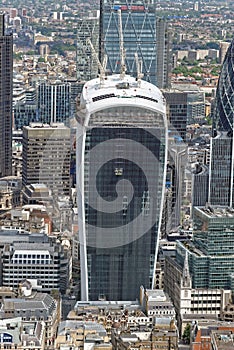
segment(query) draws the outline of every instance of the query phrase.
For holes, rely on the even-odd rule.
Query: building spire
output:
[[[183,287],[190,287],[191,285],[191,278],[189,270],[188,256],[188,252],[186,250],[186,254],[185,257],[183,270],[182,283]]]

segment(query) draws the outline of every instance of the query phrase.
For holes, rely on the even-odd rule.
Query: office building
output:
[[[149,1],[145,0],[140,1],[132,0],[131,1],[125,0],[120,1],[112,0],[100,0],[100,33],[99,38],[100,42],[99,47],[99,55],[102,61],[105,54],[108,56],[107,69],[110,73],[120,73],[120,65],[119,35],[120,31],[119,27],[118,10],[121,10],[123,39],[125,52],[127,73],[135,77],[137,74],[137,66],[135,60],[135,53],[137,53],[139,58],[142,62],[144,78],[147,81],[157,85],[157,53],[156,20],[156,4],[154,0]]]
[[[140,286],[143,285],[147,288],[153,288],[158,246],[159,230],[161,221],[166,170],[167,148],[167,130],[166,109],[164,99],[158,88],[147,82],[123,74],[95,79],[86,83],[83,90],[78,111],[77,146],[77,172],[79,219],[78,223],[79,229],[81,269],[81,300],[96,300],[101,297],[110,300],[135,300],[138,296]],[[128,186],[130,181],[132,186]]]
[[[77,25],[77,68],[76,66],[77,74],[77,79],[84,82],[93,79],[97,77],[98,71],[97,61],[94,56],[91,49],[90,45],[86,42],[89,38],[96,52],[98,52],[99,36],[99,17],[89,17],[87,18],[83,18],[78,20]]]
[[[161,89],[168,88],[170,87],[171,79],[172,64],[171,33],[169,29],[168,24],[165,19],[157,18],[156,21],[156,46],[157,70],[156,75],[157,87]]]
[[[172,129],[173,133],[177,132],[177,135],[181,137],[186,142],[186,133],[187,125],[200,122],[204,120],[205,114],[205,96],[204,92],[199,91],[197,87],[194,87],[187,84],[181,84],[181,89],[178,85],[177,87],[172,89],[163,91],[166,100],[168,121],[170,122],[169,129]]]
[[[233,146],[232,144],[233,138],[232,131],[228,132],[218,132],[217,136],[211,139],[211,158],[210,165],[209,188],[209,195],[208,200],[211,205],[229,206],[232,207],[233,205],[233,160],[232,156],[233,150],[232,151]]]
[[[229,304],[232,297],[232,291],[220,288],[196,288],[192,286],[192,276],[188,270],[188,264],[185,259],[183,267],[176,260],[171,257],[166,257],[165,264],[165,270],[164,289],[171,299],[174,305],[177,316],[177,323],[182,335],[187,324],[192,322],[195,319],[210,319],[217,320]]]
[[[18,288],[20,282],[25,279],[29,279],[33,284],[34,288],[44,292],[49,292],[53,289],[57,289],[64,295],[71,279],[70,260],[70,254],[60,243],[56,243],[49,239],[47,235],[34,233],[30,234],[19,230],[0,230],[1,244],[0,248],[1,252],[1,263],[0,282],[2,286]]]
[[[169,137],[168,144],[168,158],[166,180],[166,184],[165,199],[164,204],[162,221],[161,232],[163,236],[173,231],[177,230],[181,223],[181,213],[183,197],[185,192],[185,167],[187,159],[187,148],[185,144],[180,140],[175,142],[174,138]]]
[[[145,289],[142,285],[140,292],[140,301],[141,305],[147,316],[152,317],[152,316],[162,318],[166,317],[170,317],[175,320],[176,315],[174,306],[169,297],[163,290],[153,290]]]
[[[55,123],[62,122],[69,126],[69,119],[71,116],[71,84],[66,82],[56,81],[39,81],[37,88],[38,92],[37,100],[38,108],[39,121],[42,123]]]
[[[209,174],[208,167],[204,165],[200,164],[196,164],[195,170],[192,173],[192,207],[197,206],[205,206],[208,200],[208,192],[209,178]]]
[[[234,82],[233,78],[234,74],[233,72],[234,58],[234,39],[230,45],[226,53],[223,63],[216,91],[216,95],[214,113],[214,126],[219,130],[226,131],[233,130],[233,123],[234,103],[232,98],[234,89]]]
[[[11,175],[12,167],[12,93],[13,85],[12,81],[13,69],[13,36],[6,34],[5,29],[5,25],[4,14],[0,13],[0,54],[1,58],[0,71],[0,136],[1,134],[0,143],[0,177],[8,176]]]
[[[19,102],[21,103],[17,103],[14,107],[14,126],[15,130],[18,130],[23,128],[23,126],[27,126],[32,122],[36,122],[40,119],[39,118],[37,106],[36,104],[31,103]]]
[[[23,128],[23,151],[22,180],[23,186],[31,184],[44,184],[50,189],[54,195],[69,195],[70,191],[70,129],[61,123],[56,123],[49,125],[48,124],[32,123],[31,125]]]
[[[233,251],[234,247],[233,243],[234,235],[233,227],[234,223],[234,214],[232,209],[225,207],[205,206],[207,207],[195,207],[193,212],[194,222],[193,241],[181,242],[177,242],[176,260],[180,266],[184,266],[186,255],[188,260],[188,268],[191,278],[192,287],[195,288],[220,289],[225,289],[234,291],[233,279],[234,263]]]

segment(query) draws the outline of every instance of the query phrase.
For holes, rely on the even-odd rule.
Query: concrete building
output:
[[[230,322],[225,322],[208,319],[204,320],[200,319],[191,323],[191,329],[190,350],[209,350],[213,349],[226,350],[231,350],[233,347],[233,340],[234,324]]]
[[[43,321],[27,321],[23,320],[23,317],[11,317],[7,319],[0,320],[0,349],[19,350],[45,350],[45,325]]]
[[[225,207],[215,207],[208,206],[204,207],[195,207],[193,212],[194,220],[193,241],[177,241],[176,259],[166,258],[165,265],[164,286],[166,291],[174,302],[177,313],[181,316],[180,324],[186,314],[193,313],[215,314],[219,316],[225,309],[228,305],[232,304],[233,290],[233,270],[234,266],[233,255],[233,231],[234,217],[232,209]]]
[[[174,307],[169,297],[165,294],[163,290],[152,290],[144,289],[144,287],[141,287],[140,294],[140,302],[147,316],[152,317],[152,316],[162,318],[166,317],[175,318],[176,315]]]
[[[70,252],[65,249],[61,244],[51,241],[46,234],[31,234],[17,230],[8,230],[0,230],[1,244],[1,263],[0,284],[3,286],[17,288],[20,282],[24,279],[29,279],[37,289],[45,292],[49,292],[53,289],[59,290],[63,294],[65,293],[71,279],[71,261]]]
[[[2,216],[0,220],[0,224],[3,230],[18,230],[21,232],[27,231],[26,232],[36,233],[40,232],[41,233],[50,234],[52,231],[52,220],[50,216],[51,215],[48,207],[46,207],[43,205],[26,205],[21,207],[23,209],[13,209],[7,212]]]
[[[175,259],[166,256],[165,263],[164,288],[170,297],[175,307],[180,334],[182,334],[187,324],[200,317],[215,317],[216,320],[225,308],[230,302],[232,295],[231,290],[227,290],[215,288],[214,289],[204,288],[194,288],[192,285],[192,280],[188,268],[188,262],[182,267],[177,263]]]
[[[69,321],[64,321],[59,324],[57,336],[55,340],[54,350],[64,350],[69,348],[69,350],[75,350],[79,348],[86,350],[112,350],[112,345],[110,342],[105,329],[101,324],[94,322],[87,321],[87,322],[78,321],[74,321],[68,320]]]
[[[9,176],[12,172],[12,105],[13,83],[13,35],[7,35],[5,27],[5,15],[2,13],[0,13],[0,53],[1,57],[0,74],[0,132],[1,136],[0,141],[0,177]]]
[[[31,125],[23,128],[23,153],[22,180],[23,186],[40,183],[46,185],[52,192],[52,194],[56,196],[61,195],[69,195],[70,191],[70,129],[61,123],[57,123],[49,125],[48,124],[32,123]]]
[[[32,293],[29,285],[28,296],[22,295],[24,296],[13,299],[4,298],[2,303],[0,311],[0,315],[1,319],[6,320],[9,324],[9,318],[16,317],[21,317],[25,321],[32,323],[33,322],[37,322],[42,323],[45,330],[44,337],[43,345],[42,349],[49,349],[54,342],[57,330],[58,323],[60,319],[60,308],[59,301],[56,301],[53,297],[48,294],[44,293]],[[23,347],[19,349],[34,349],[34,347],[30,348],[31,347]],[[23,334],[21,339],[24,339]],[[25,336],[25,342],[27,339]]]
[[[174,320],[169,318],[156,318],[154,327],[150,328],[143,328],[137,327],[131,331],[121,331],[118,327],[118,323],[112,333],[112,339],[113,349],[130,350],[146,348],[159,350],[160,349],[171,349],[175,350],[178,349],[178,335],[176,326]]]
[[[9,177],[4,177],[0,179],[0,213],[12,209],[21,204],[21,191],[22,183],[21,178],[14,176],[7,176]]]
[[[31,184],[27,186],[26,185],[22,192],[22,199],[24,204],[27,205],[41,204],[43,205],[47,204],[52,205],[53,199],[51,192],[44,184]]]

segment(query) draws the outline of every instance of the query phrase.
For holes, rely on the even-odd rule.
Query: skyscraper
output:
[[[39,121],[42,123],[48,123],[67,122],[71,116],[71,84],[59,81],[49,82],[41,81],[38,85],[38,103]]]
[[[171,83],[172,58],[171,45],[171,33],[169,29],[168,24],[166,20],[162,18],[156,18],[156,52],[157,64],[156,77],[157,87],[161,89],[165,88],[169,88]]]
[[[220,75],[216,92],[215,105],[213,115],[213,127],[219,131],[214,130],[214,136],[212,139],[209,188],[209,202],[214,205],[220,205],[233,206],[233,187],[234,173],[233,126],[234,118],[233,120],[234,108],[234,57],[234,39],[228,49],[224,60]]]
[[[234,93],[233,95],[234,89],[234,39],[228,49],[224,60],[220,75],[216,92],[215,106],[214,113],[214,126],[221,130],[228,131],[233,129],[234,100]]]
[[[120,64],[119,41],[119,31],[118,10],[121,10],[124,45],[126,52],[126,61],[127,73],[136,77],[137,71],[135,60],[135,53],[137,53],[139,58],[142,62],[144,78],[147,81],[157,85],[157,62],[156,13],[155,0],[144,0],[140,1],[134,0],[123,0],[119,1],[113,0],[100,0],[100,35],[99,56],[103,59],[105,53],[108,57],[107,68],[111,73],[119,73]]]
[[[177,131],[179,136],[186,142],[186,130],[187,126],[191,123],[195,123],[199,122],[203,120],[205,116],[205,94],[196,87],[181,84],[181,87],[165,90],[163,92],[166,99],[167,107],[168,120],[170,121],[170,125]]]
[[[43,183],[51,189],[54,195],[69,195],[70,191],[70,129],[61,123],[55,123],[50,125],[37,123],[32,123],[28,126],[23,128],[23,149],[22,180],[23,186],[34,184]]]
[[[0,143],[0,177],[11,175],[12,159],[12,85],[13,63],[13,39],[12,35],[7,35],[5,32],[5,27],[4,14],[0,14],[0,55],[1,59],[0,68],[0,136],[1,134]]]
[[[234,161],[232,156],[233,152],[233,142],[232,131],[228,132],[219,132],[216,137],[212,138],[211,143],[211,159],[210,166],[209,189],[209,196],[208,200],[210,204],[215,205],[229,206],[232,207],[233,203],[233,161]]]
[[[78,109],[77,148],[77,180],[79,216],[79,232],[81,264],[81,300],[96,300],[101,297],[110,300],[135,300],[139,294],[139,289],[142,284],[147,288],[152,288],[154,284],[154,273],[156,262],[165,183],[167,150],[167,124],[165,103],[162,94],[154,85],[129,76],[115,75],[92,80],[85,84]]]
[[[92,54],[90,46],[87,42],[88,37],[90,39],[96,51],[98,51],[98,39],[99,21],[99,17],[89,17],[78,20],[77,25],[77,67],[76,66],[77,74],[77,79],[80,81],[87,81],[97,77],[98,70],[97,63]]]

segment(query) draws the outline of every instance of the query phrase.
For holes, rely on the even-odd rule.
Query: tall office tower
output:
[[[205,206],[208,200],[208,194],[209,174],[208,167],[202,164],[197,164],[195,169],[192,174],[192,207],[197,206]]]
[[[147,1],[149,0],[123,0],[119,1],[115,0],[100,0],[100,15],[99,56],[102,61],[105,54],[108,56],[107,69],[112,73],[119,73],[120,69],[119,30],[118,10],[121,10],[123,39],[126,52],[126,61],[127,73],[135,77],[137,74],[137,69],[135,61],[135,53],[137,53],[139,58],[142,62],[144,77],[145,80],[154,84],[157,85],[157,64],[156,11],[155,0]]]
[[[154,285],[154,272],[156,263],[165,184],[167,149],[167,130],[166,109],[164,99],[159,89],[150,83],[123,74],[104,77],[87,82],[84,87],[78,111],[77,146],[77,179],[79,218],[79,230],[81,269],[81,300],[96,300],[101,297],[111,300],[135,300],[139,294],[139,289],[141,285],[151,289]]]
[[[166,100],[167,106],[167,110],[168,120],[170,123],[170,128],[173,128],[184,141],[186,141],[186,128],[189,123],[196,123],[204,120],[205,114],[205,93],[198,90],[194,90],[194,87],[186,86],[182,87],[182,91],[176,90],[175,89],[169,90],[164,90],[163,94],[164,94]]]
[[[234,39],[228,49],[224,60],[220,75],[216,92],[215,106],[214,111],[214,126],[218,129],[228,131],[233,129],[233,125],[234,103],[233,97],[234,87]]]
[[[0,143],[0,177],[11,175],[12,159],[12,93],[13,57],[13,36],[5,34],[5,27],[4,14],[0,14],[0,55],[1,59],[0,66],[0,136],[1,134]]]
[[[186,144],[176,139],[169,137],[168,144],[168,160],[167,165],[166,188],[165,199],[164,203],[163,214],[163,220],[161,230],[163,235],[167,234],[178,229],[181,224],[181,211],[183,198],[185,191],[185,166],[187,162],[187,148]]]
[[[181,222],[181,212],[183,196],[185,191],[184,192],[184,188],[185,166],[187,162],[187,149],[186,145],[182,142],[174,142],[169,139],[168,152],[169,150],[168,160],[168,164],[170,168],[170,178],[171,200],[171,208],[169,221],[171,225],[167,225],[167,234],[171,230],[176,229],[180,226]]]
[[[77,25],[77,67],[76,65],[77,73],[77,79],[80,81],[87,81],[93,79],[97,77],[98,71],[97,60],[95,59],[90,46],[87,42],[89,38],[96,52],[98,52],[99,36],[99,17],[89,17],[78,20]]]
[[[228,49],[224,60],[220,75],[216,92],[213,114],[213,127],[222,133],[218,133],[214,129],[214,136],[212,140],[211,155],[210,177],[209,192],[209,200],[211,204],[233,206],[233,174],[234,169],[233,158],[234,153],[233,144],[233,127],[234,101],[233,97],[234,87],[234,39]]]
[[[23,128],[23,152],[22,156],[23,160],[22,169],[22,180],[23,186],[34,184],[43,183],[52,190],[54,195],[69,195],[70,191],[70,129],[66,127],[61,123],[55,123],[50,125],[37,123],[31,123],[31,125]]]
[[[157,18],[156,23],[156,46],[157,68],[156,76],[157,82],[157,87],[161,89],[168,88],[170,87],[171,80],[172,62],[171,37],[171,33],[169,29],[168,24],[165,20],[161,18]]]
[[[54,82],[50,81],[46,82],[41,80],[38,85],[38,105],[39,121],[42,123],[51,123],[64,122],[69,123],[69,119],[71,116],[71,83],[65,83],[56,81]]]
[[[220,132],[216,137],[212,138],[211,143],[211,156],[210,167],[209,190],[209,196],[208,200],[210,204],[215,205],[223,205],[233,207],[233,162],[234,160],[232,156],[233,152],[233,138],[232,131],[229,132]]]

